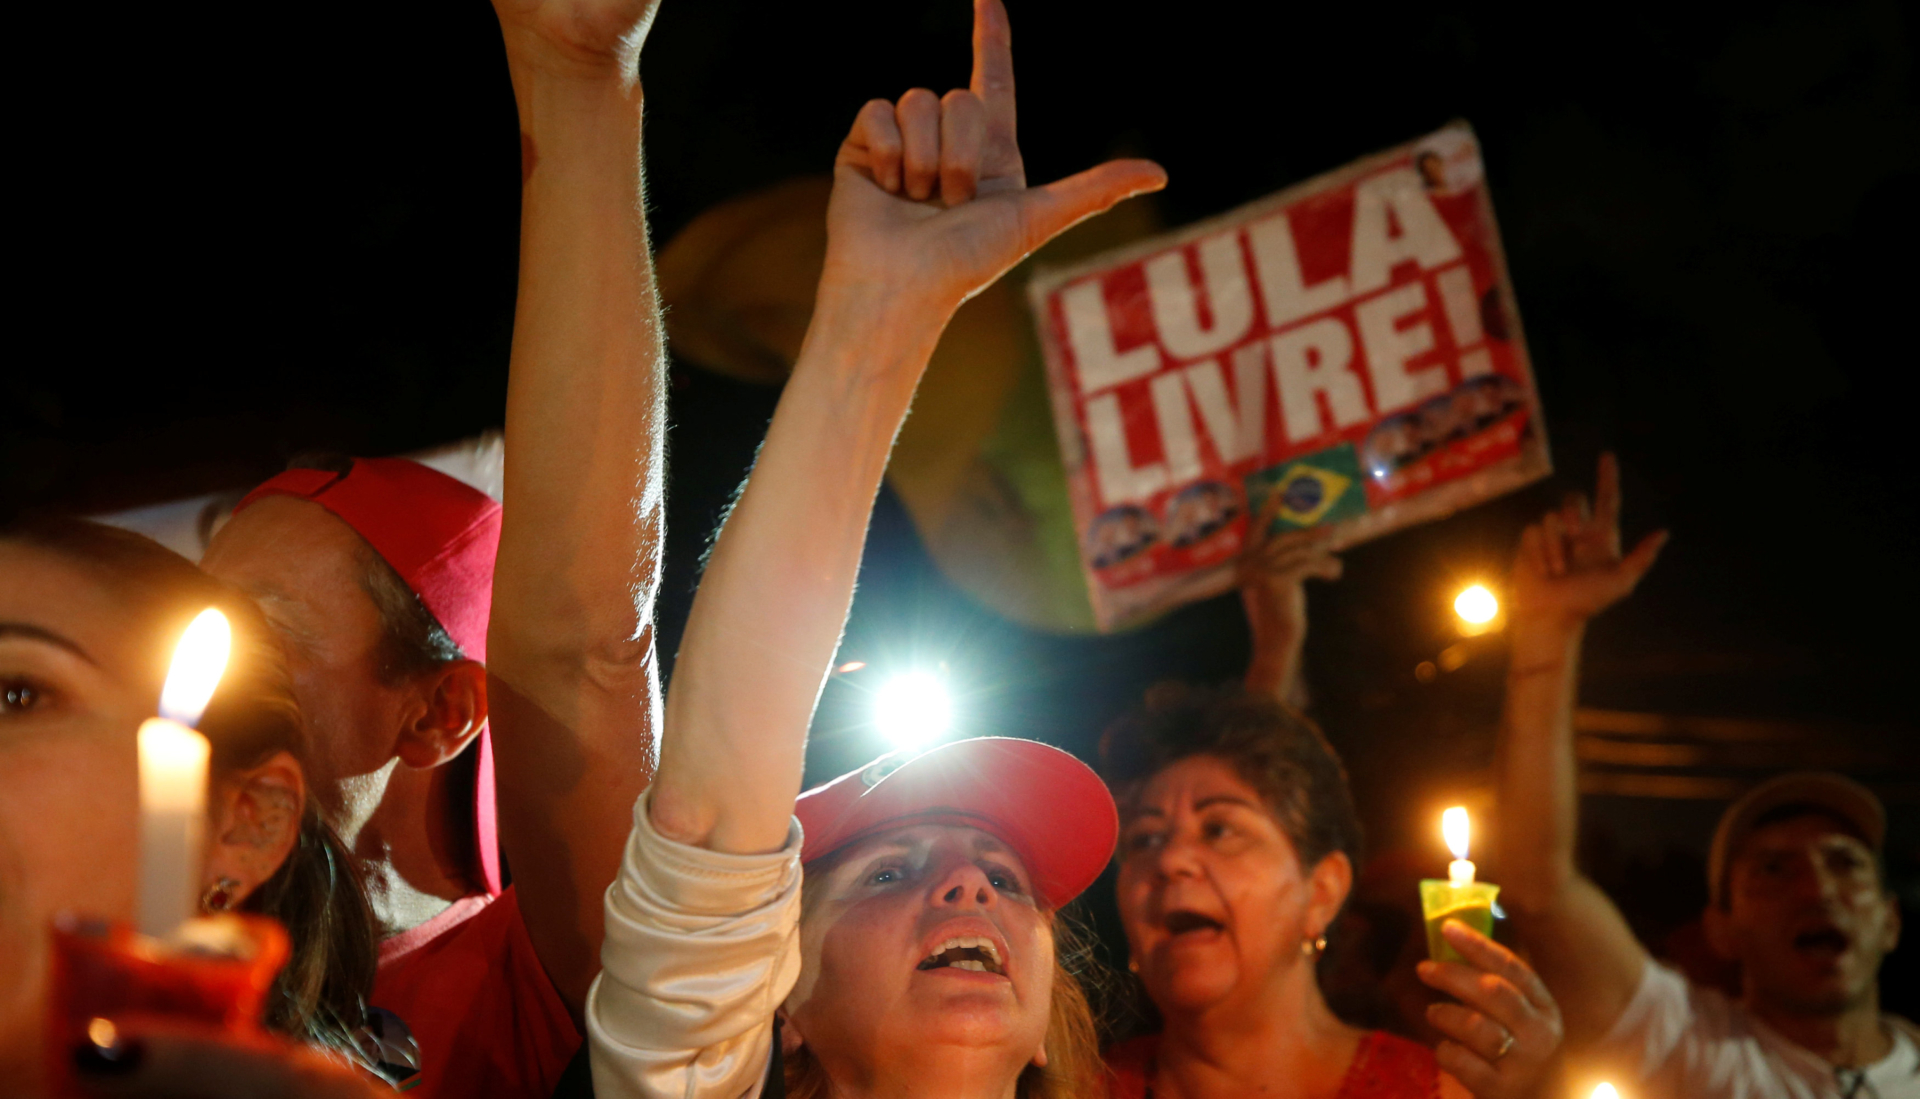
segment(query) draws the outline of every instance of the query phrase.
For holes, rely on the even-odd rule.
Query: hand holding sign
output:
[[[1128,197],[1164,187],[1165,174],[1157,165],[1141,160],[1115,160],[1051,184],[1028,188],[1016,135],[1016,113],[1009,24],[1001,0],[976,0],[972,85],[940,97],[925,89],[910,90],[896,103],[874,99],[862,109],[838,156],[828,217],[829,241],[820,297],[847,294],[902,303],[915,313],[944,321],[957,306],[1056,234]]]

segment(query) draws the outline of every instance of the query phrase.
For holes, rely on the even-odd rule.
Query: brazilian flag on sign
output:
[[[1281,500],[1274,514],[1273,533],[1305,528],[1364,514],[1368,509],[1365,489],[1352,443],[1344,443],[1247,475],[1244,480],[1250,515],[1262,514],[1271,495],[1278,493]]]

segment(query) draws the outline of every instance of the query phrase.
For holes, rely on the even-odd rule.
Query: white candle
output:
[[[199,720],[224,670],[231,644],[230,628],[221,612],[208,608],[189,625],[177,647],[161,697],[161,716],[144,721],[138,733],[139,779],[141,801],[139,888],[135,913],[140,932],[163,938],[196,913],[203,851],[210,746],[206,738],[189,726]]]
[[[1467,859],[1470,834],[1470,823],[1467,811],[1464,807],[1452,807],[1443,812],[1442,829],[1446,843],[1455,858],[1449,865],[1449,881],[1453,886],[1460,887],[1472,884],[1475,876],[1475,865]]]
[[[151,718],[144,722],[138,732],[141,800],[140,863],[137,926],[145,934],[163,938],[196,913],[206,805],[209,743],[199,732],[166,718]]]

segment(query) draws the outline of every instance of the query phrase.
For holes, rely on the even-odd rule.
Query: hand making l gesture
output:
[[[1524,531],[1514,563],[1511,587],[1511,614],[1515,620],[1575,628],[1631,593],[1654,562],[1669,536],[1665,530],[1646,535],[1631,552],[1623,555],[1620,528],[1621,495],[1617,459],[1609,452],[1600,458],[1595,495],[1591,508],[1584,494],[1576,494]]]
[[[838,154],[829,217],[829,244],[821,290],[823,307],[841,292],[881,295],[942,325],[953,309],[1056,234],[1126,198],[1164,186],[1165,174],[1155,163],[1117,159],[1045,186],[1028,187],[1018,143],[1010,28],[1002,0],[975,0],[971,86],[939,96],[924,88],[911,89],[896,102],[876,100],[866,103]]]

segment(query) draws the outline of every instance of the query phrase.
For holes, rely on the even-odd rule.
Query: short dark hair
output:
[[[451,662],[465,658],[465,654],[401,576],[363,538],[359,548],[358,584],[375,606],[382,629],[379,676],[389,686],[396,686]],[[317,451],[296,455],[288,464],[288,469],[312,469],[344,475],[353,469],[354,458],[335,452]]]
[[[1309,870],[1337,850],[1358,866],[1363,840],[1345,769],[1333,748],[1312,720],[1272,698],[1252,692],[1236,684],[1209,688],[1167,681],[1148,690],[1143,705],[1108,728],[1100,741],[1101,773],[1123,807],[1154,774],[1183,759],[1205,755],[1221,759],[1259,793],[1294,846],[1303,868]]]

